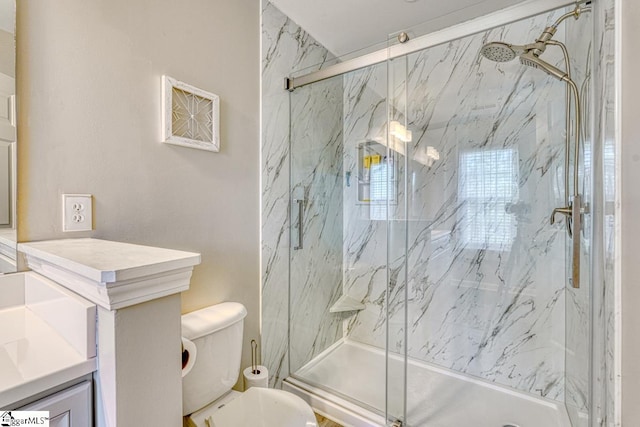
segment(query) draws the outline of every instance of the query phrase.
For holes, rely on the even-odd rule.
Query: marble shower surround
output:
[[[262,358],[270,373],[270,385],[277,387],[290,373],[289,358],[296,367],[312,358],[342,334],[340,323],[327,318],[328,308],[341,290],[341,271],[319,277],[305,277],[305,268],[317,258],[321,262],[341,260],[341,244],[330,243],[322,247],[313,245],[310,249],[295,253],[291,269],[298,272],[297,280],[289,293],[290,252],[289,213],[290,166],[289,129],[289,93],[283,89],[283,78],[296,70],[320,68],[334,56],[268,1],[262,1],[262,8],[262,262]],[[324,222],[317,219],[334,213],[341,203],[340,190],[336,190],[336,178],[340,176],[340,156],[334,156],[334,161],[327,160],[316,173],[305,166],[300,170],[308,172],[306,176],[300,176],[300,191],[307,201],[305,232],[309,239],[318,239],[322,233],[328,243],[333,241],[331,228],[336,227],[336,238],[341,234],[342,223],[339,219],[323,230]],[[342,118],[342,109],[333,112],[323,109],[322,98],[341,91],[341,81],[307,88],[306,97],[311,103],[307,111],[297,108],[300,114],[312,114],[308,117],[297,117],[299,131],[296,137],[303,144],[316,144],[325,149],[333,149],[340,153]],[[318,134],[313,141],[304,141],[305,124],[314,121]],[[299,326],[291,331],[291,339],[296,341],[295,354],[289,354],[289,313],[291,297],[291,324]],[[320,194],[328,195],[334,204],[313,203]],[[308,280],[319,280],[318,286],[308,287]],[[327,264],[318,264],[319,270]],[[296,100],[303,94],[297,93]]]
[[[400,249],[404,244],[404,226],[394,224],[387,235],[385,221],[372,221],[369,206],[355,203],[353,188],[344,187],[343,291],[366,303],[366,310],[345,322],[345,333],[352,339],[384,347],[387,237],[391,248],[390,280],[392,284],[390,330],[397,350],[407,345],[411,356],[522,390],[565,401],[579,410],[584,409],[586,384],[583,360],[565,372],[564,346],[578,356],[584,344],[583,317],[589,315],[584,293],[572,293],[568,301],[560,280],[567,268],[564,258],[565,239],[562,229],[546,226],[548,210],[561,202],[560,172],[564,113],[543,106],[550,99],[563,110],[564,87],[539,72],[511,64],[497,65],[480,61],[474,52],[486,41],[495,40],[523,43],[535,37],[554,15],[533,18],[412,55],[408,58],[409,94],[393,93],[395,110],[404,112],[415,139],[408,152],[415,157],[428,146],[437,147],[442,156],[441,164],[431,167],[409,162],[407,176],[416,173],[417,196],[399,194],[399,202],[392,215],[403,216],[406,196],[410,253],[406,260]],[[289,374],[287,340],[287,293],[289,230],[287,211],[289,194],[288,111],[287,93],[281,90],[281,78],[294,68],[300,69],[332,59],[330,54],[268,2],[263,4],[263,356],[272,373],[271,384],[277,384]],[[457,197],[459,164],[456,158],[462,149],[517,148],[519,165],[517,238],[508,250],[485,251],[467,247],[459,237],[464,226]],[[386,64],[380,64],[343,76],[343,172],[355,171],[355,145],[366,140],[383,140],[386,133]],[[594,54],[603,58],[604,73],[612,73],[613,2],[608,0],[602,5],[604,19]],[[403,342],[404,262],[409,266],[409,341]],[[601,132],[608,135],[609,150],[613,143],[610,101],[596,115],[608,118]],[[607,292],[600,312],[608,326],[612,325],[612,296]],[[501,122],[496,131],[481,117],[483,108],[488,115],[495,114],[496,104]],[[601,375],[609,395],[613,391],[612,361]],[[481,87],[490,91],[483,98],[500,95],[495,104],[472,95]],[[604,100],[613,97],[611,86],[600,87]],[[568,327],[577,335],[565,341],[565,313]],[[428,87],[426,104],[415,94]],[[608,340],[607,358],[613,361],[612,340]],[[607,261],[613,259],[613,247],[606,246]],[[335,331],[330,321],[331,333],[324,335],[328,344]],[[326,304],[339,293],[332,287]],[[301,362],[317,350],[299,354]],[[612,231],[614,218],[610,214],[607,229]],[[460,136],[464,143],[457,143],[451,134]],[[608,271],[612,290],[612,266]],[[445,61],[435,63],[438,53]],[[525,120],[525,129],[516,129]]]
[[[290,95],[291,111],[290,149],[291,167],[291,193],[294,200],[303,200],[303,248],[290,250],[290,272],[289,295],[290,304],[289,345],[290,371],[295,372],[342,337],[342,318],[329,310],[342,294],[342,230],[343,226],[342,179],[342,78],[338,77],[297,89]],[[299,223],[294,206],[292,214],[293,221]]]
[[[409,356],[521,390],[560,400],[564,399],[564,361],[565,235],[561,226],[548,226],[549,211],[563,203],[559,177],[563,168],[564,86],[540,72],[514,63],[496,64],[479,58],[477,52],[486,41],[503,40],[520,45],[536,38],[541,29],[556,18],[557,12],[522,21],[422,51],[390,64],[392,116],[413,131],[413,141],[403,149],[407,153],[397,159],[399,182],[408,179],[408,188],[398,185],[398,202],[391,205],[389,235],[384,221],[371,220],[370,207],[356,203],[355,189],[345,187],[344,292],[366,303],[366,309],[345,323],[349,339],[385,347],[387,238],[390,247],[389,340],[393,350],[400,351],[407,346]],[[464,239],[466,229],[473,226],[459,194],[461,184],[460,155],[486,150],[511,150],[517,158],[516,187],[508,206],[515,218],[514,236],[490,248]],[[384,141],[386,133],[386,63],[344,75],[344,106],[345,170],[354,173],[356,145],[367,139]],[[437,150],[441,158],[430,167],[424,160],[429,146]],[[404,341],[404,307],[408,309],[408,342]],[[408,301],[404,301],[405,274],[408,279]],[[491,196],[483,201],[488,204],[500,202]],[[559,59],[550,52],[545,57]],[[405,259],[405,243],[409,250]]]

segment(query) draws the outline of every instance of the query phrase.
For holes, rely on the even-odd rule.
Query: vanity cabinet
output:
[[[50,427],[86,427],[92,425],[92,392],[91,381],[85,381],[81,383],[63,390],[20,408],[21,411],[49,411],[49,423]]]

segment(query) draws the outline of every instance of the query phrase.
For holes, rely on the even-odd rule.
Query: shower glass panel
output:
[[[412,136],[408,129],[407,116],[406,90],[407,56],[387,60],[388,80],[387,90],[388,96],[387,108],[388,120],[387,151],[384,162],[387,178],[387,203],[389,215],[388,223],[387,272],[388,276],[386,297],[387,315],[387,341],[386,345],[387,361],[387,411],[387,425],[392,426],[395,421],[402,421],[406,426],[407,396],[409,391],[407,387],[407,361],[408,352],[407,329],[408,287],[408,234],[412,225],[408,218],[408,201],[407,192],[410,155]],[[398,41],[396,37],[389,37],[389,47]],[[429,402],[423,402],[424,406],[429,406]]]
[[[389,37],[387,61],[296,88],[290,94],[290,191],[289,364],[292,379],[363,408],[375,425],[413,427],[442,425],[591,427],[590,409],[592,289],[591,254],[592,157],[598,149],[592,146],[590,77],[593,22],[588,12],[564,21],[552,38],[568,47],[571,77],[579,87],[582,124],[579,157],[574,156],[576,105],[567,110],[567,83],[520,61],[493,62],[478,53],[489,41],[525,45],[537,39],[545,28],[576,6],[570,6],[398,57],[391,54],[399,44],[397,36]],[[573,165],[579,165],[579,193],[583,199],[579,288],[572,287],[573,242],[564,217],[550,224],[552,209],[565,206],[576,190],[565,187],[565,171],[573,182]],[[551,43],[539,58],[561,70],[567,70],[562,50]]]
[[[538,425],[588,426],[590,301],[589,214],[583,215],[580,289],[571,288],[572,243],[563,221],[550,225],[551,210],[564,204],[565,140],[567,129],[565,83],[516,60],[497,64],[477,54],[486,42],[495,41],[524,45],[537,39],[544,28],[572,8],[559,10],[417,52],[388,61],[407,64],[404,82],[395,72],[390,100],[390,121],[408,138],[404,149],[406,186],[401,199],[405,199],[407,300],[408,327],[406,331],[407,377],[406,426],[465,425],[488,410],[486,425],[521,424],[533,414]],[[558,30],[554,39],[567,44],[572,60],[572,77],[583,89],[583,109],[588,106],[588,81],[591,22],[583,17]],[[570,170],[576,160],[580,163],[580,192],[588,203],[590,196],[588,126],[586,117],[580,159],[570,158]],[[564,71],[562,50],[549,47],[542,58]],[[445,410],[461,394],[465,394],[465,411]],[[569,112],[571,130],[575,124],[574,109]],[[513,410],[524,418],[512,419]]]
[[[386,340],[387,226],[386,176],[382,168],[386,154],[386,64],[378,64],[364,69],[301,87],[290,93],[291,215],[289,355],[291,377],[350,401],[383,418],[385,410],[386,371],[385,344]],[[370,325],[366,338],[356,340],[362,323]],[[402,392],[402,384],[394,387]]]
[[[341,314],[330,311],[342,294],[343,232],[343,149],[342,76],[333,78],[300,88],[290,94],[290,164],[291,230],[289,293],[289,361],[291,372],[296,372],[343,337]]]

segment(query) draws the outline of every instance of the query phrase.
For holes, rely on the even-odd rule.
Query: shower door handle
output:
[[[298,250],[303,249],[303,227],[304,203],[304,199],[295,199],[293,200],[297,207],[298,212],[297,225],[297,241],[293,248],[294,250]]]
[[[571,275],[572,287],[577,289],[580,288],[580,262],[581,250],[580,250],[582,230],[582,201],[581,196],[578,194],[573,197],[573,201],[571,206],[572,212],[571,211],[572,227],[572,260]]]

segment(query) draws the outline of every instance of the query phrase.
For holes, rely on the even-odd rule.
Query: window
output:
[[[516,230],[516,220],[513,214],[509,213],[509,206],[518,201],[518,154],[516,148],[500,149],[477,150],[461,153],[460,160],[460,174],[458,188],[458,194],[461,205],[460,213],[462,217],[459,222],[462,241],[464,245],[469,247],[496,250],[509,250],[515,238]]]
[[[389,173],[393,167],[393,162],[389,161],[385,158],[381,161],[371,164],[370,179],[370,219],[375,220],[385,220],[387,216],[387,201],[393,202],[393,184],[388,180],[393,178],[393,172],[390,176]]]

